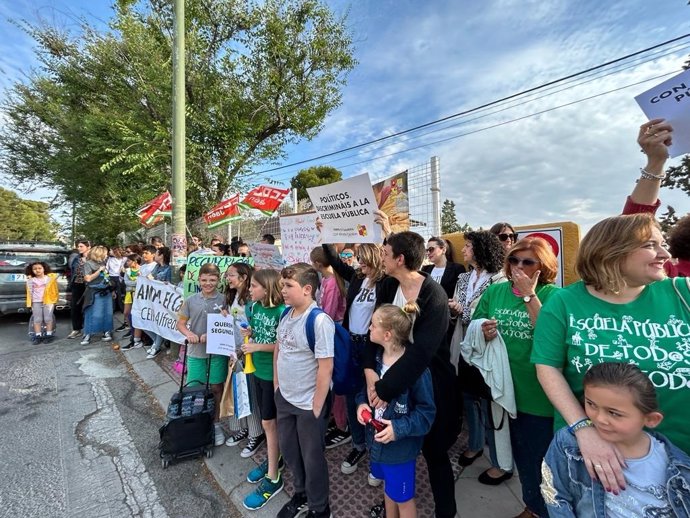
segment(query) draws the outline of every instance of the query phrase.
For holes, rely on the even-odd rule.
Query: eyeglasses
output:
[[[521,259],[515,256],[509,256],[507,260],[508,260],[509,264],[515,266],[522,265],[526,267],[530,267],[539,264],[539,261],[527,258]]]
[[[343,258],[351,258],[355,255],[353,253],[347,252],[342,252],[341,254],[340,252],[340,257]]]
[[[501,234],[497,234],[497,236],[501,242],[511,239],[515,243],[518,239],[518,235],[515,233],[499,233]]]
[[[427,253],[431,253],[436,249],[439,247],[432,247],[434,246],[430,247],[426,249]]]

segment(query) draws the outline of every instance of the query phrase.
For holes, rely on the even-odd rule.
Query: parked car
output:
[[[69,309],[70,303],[70,297],[67,291],[70,273],[68,261],[71,251],[60,244],[52,243],[28,242],[0,242],[0,314],[5,314],[21,312],[30,312],[30,308],[26,308],[26,280],[25,269],[28,264],[38,261],[47,263],[53,272],[58,274],[59,300],[54,309],[59,310]]]

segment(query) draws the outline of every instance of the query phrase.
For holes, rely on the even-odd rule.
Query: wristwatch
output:
[[[532,295],[527,295],[523,297],[522,298],[523,302],[525,303],[529,303],[532,299],[532,298],[536,297],[536,294],[530,294]]]

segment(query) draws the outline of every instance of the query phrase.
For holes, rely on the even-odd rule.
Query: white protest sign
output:
[[[380,227],[374,223],[374,212],[377,208],[376,200],[368,174],[363,174],[323,186],[308,188],[307,192],[323,224],[322,230],[324,242],[329,243],[345,242],[352,243],[372,243],[381,241]]]
[[[286,215],[280,216],[280,227],[281,243],[283,255],[286,265],[290,265],[301,262],[311,264],[310,255],[311,250],[317,246],[321,246],[321,234],[316,227],[317,214],[314,212]]]
[[[690,152],[690,69],[669,79],[647,91],[635,97],[635,99],[645,114],[649,119],[662,118],[673,126],[672,144],[669,148],[669,154],[671,158]]]
[[[228,356],[236,358],[236,348],[234,334],[234,321],[233,317],[229,315],[225,317],[221,314],[207,314],[207,320],[206,343],[206,353]]]
[[[148,279],[140,276],[137,280],[131,314],[133,327],[137,329],[147,330],[157,334],[168,340],[177,343],[184,343],[185,338],[177,329],[177,314],[183,302],[183,290],[175,285]]]
[[[254,261],[254,265],[256,269],[272,269],[280,271],[285,266],[285,262],[277,246],[272,244],[256,243],[249,244],[251,254]]]

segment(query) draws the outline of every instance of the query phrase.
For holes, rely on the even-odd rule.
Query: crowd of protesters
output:
[[[259,509],[283,489],[282,471],[286,464],[294,476],[294,492],[277,517],[330,517],[328,470],[323,449],[351,444],[339,467],[345,475],[354,473],[368,455],[369,485],[383,485],[382,502],[371,509],[371,516],[415,517],[416,456],[424,455],[437,518],[451,518],[457,513],[450,448],[457,440],[464,420],[469,440],[456,462],[469,467],[487,448],[491,467],[479,474],[478,482],[495,487],[519,473],[525,509],[518,518],[574,516],[690,516],[690,432],[683,414],[690,397],[690,282],[690,216],[683,217],[665,237],[654,218],[673,128],[658,118],[641,125],[638,142],[648,160],[621,214],[596,223],[581,242],[575,267],[580,280],[562,289],[555,285],[559,267],[553,248],[539,236],[521,239],[508,222],[464,234],[464,249],[453,258],[449,242],[438,236],[426,241],[414,232],[391,233],[385,214],[376,212],[385,238],[383,244],[324,244],[311,251],[311,264],[288,265],[280,272],[256,269],[240,261],[222,272],[213,264],[202,265],[198,278],[201,291],[183,302],[177,326],[189,343],[187,379],[205,381],[208,374],[216,398],[251,354],[257,370],[250,378],[253,413],[246,419],[223,422],[216,413],[216,446],[246,444],[239,454],[248,458],[266,442],[268,459],[246,476],[257,487],[243,500],[246,509]],[[102,341],[112,340],[114,308],[129,316],[137,276],[171,283],[170,250],[155,238],[151,244],[110,250],[80,240],[71,263],[72,338],[81,337],[84,345],[102,332]],[[341,325],[349,332],[353,356],[360,368],[360,389],[337,397],[331,391],[336,326]],[[237,363],[229,365],[227,358],[206,354],[206,315],[219,312],[235,320]],[[250,257],[250,247],[240,240],[203,242],[194,236],[187,252]],[[48,273],[35,266],[26,292],[33,303],[52,292]],[[119,329],[132,337],[124,349],[141,347],[146,335],[126,321]],[[161,336],[151,335],[148,356],[154,358],[164,345]],[[261,242],[274,243],[274,237],[266,234]]]

